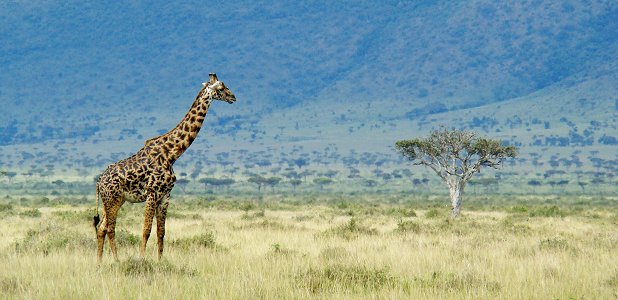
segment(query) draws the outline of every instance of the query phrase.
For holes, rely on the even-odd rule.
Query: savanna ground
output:
[[[0,298],[79,299],[138,299],[143,298],[182,299],[269,299],[274,298],[297,299],[311,298],[472,299],[605,299],[618,297],[618,215],[614,205],[616,198],[604,196],[505,196],[469,197],[464,204],[463,217],[450,221],[443,196],[374,195],[356,196],[278,196],[258,197],[231,196],[200,199],[190,197],[174,199],[169,211],[164,259],[156,261],[156,233],[151,234],[145,261],[138,258],[144,204],[124,204],[117,226],[120,262],[113,262],[107,242],[102,265],[97,267],[95,256],[96,238],[91,222],[95,201],[65,198],[52,202],[45,198],[33,197],[7,201],[0,208]]]

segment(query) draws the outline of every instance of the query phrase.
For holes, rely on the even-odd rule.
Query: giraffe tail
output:
[[[97,227],[100,222],[100,219],[98,211],[99,207],[99,202],[100,198],[98,182],[96,185],[96,204],[97,202],[96,209],[96,214],[93,218],[93,225],[95,229],[96,232],[97,228]]]

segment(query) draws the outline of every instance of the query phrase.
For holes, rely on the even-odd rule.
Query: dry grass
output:
[[[55,207],[35,210],[15,206],[0,219],[0,298],[91,299],[157,298],[210,299],[280,298],[291,299],[334,298],[457,299],[461,298],[554,299],[606,299],[618,296],[618,270],[615,259],[618,255],[618,236],[614,213],[597,210],[564,215],[553,208],[531,214],[520,210],[468,212],[459,220],[449,221],[441,209],[417,209],[415,214],[392,214],[393,209],[372,210],[368,213],[349,213],[349,207],[339,209],[327,206],[309,206],[274,210],[259,208],[249,213],[242,209],[184,208],[172,205],[167,229],[165,257],[161,262],[155,259],[156,239],[150,238],[147,260],[137,259],[142,207],[126,208],[118,222],[120,262],[113,262],[107,247],[102,266],[95,265],[95,237],[86,208]]]

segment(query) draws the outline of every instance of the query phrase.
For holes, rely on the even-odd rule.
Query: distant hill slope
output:
[[[291,3],[267,4],[250,1],[232,4],[174,3],[70,3],[49,1],[37,3],[3,2],[0,6],[0,27],[4,29],[0,39],[0,98],[7,112],[0,120],[2,127],[16,120],[37,120],[56,130],[80,129],[85,118],[105,125],[105,120],[119,114],[118,106],[151,115],[183,111],[185,105],[177,105],[176,101],[190,100],[208,71],[218,71],[245,103],[234,111],[275,110],[282,106],[297,105],[316,99],[358,100],[387,99],[406,101],[412,106],[420,106],[429,101],[442,101],[448,106],[471,106],[525,95],[604,61],[617,59],[618,7],[614,1],[573,1],[569,2],[535,1],[497,4],[493,1],[421,1],[405,4],[396,2],[312,3]]]
[[[59,2],[0,2],[0,46],[0,144],[5,150],[35,148],[48,150],[78,143],[74,155],[97,156],[108,150],[92,143],[122,139],[114,150],[128,151],[145,139],[173,126],[182,117],[208,73],[215,70],[240,100],[232,106],[215,104],[207,119],[207,138],[215,147],[256,148],[302,145],[319,150],[337,142],[342,148],[359,148],[385,152],[396,138],[420,133],[439,125],[478,129],[506,139],[529,144],[554,136],[582,135],[591,126],[595,145],[603,135],[616,136],[616,75],[618,64],[618,4],[614,1],[529,1],[502,2],[480,1],[384,1],[263,3],[252,1],[206,4],[196,1],[178,3],[158,2],[105,3]]]

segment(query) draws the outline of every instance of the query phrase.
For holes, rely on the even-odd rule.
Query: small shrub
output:
[[[312,268],[296,276],[296,281],[298,285],[309,290],[313,293],[320,293],[343,289],[354,291],[358,291],[375,290],[398,285],[400,282],[396,277],[392,276],[387,268],[373,268],[361,265],[352,266],[340,265],[333,265],[320,268]]]
[[[214,234],[212,232],[208,232],[202,234],[186,238],[176,239],[177,240],[172,240],[171,244],[172,246],[181,248],[186,250],[192,247],[202,247],[206,248],[215,249],[219,247],[216,242]]]
[[[382,214],[391,216],[402,217],[417,217],[417,214],[415,210],[411,208],[395,207],[390,207],[392,208],[388,208],[382,209]]]
[[[439,211],[437,209],[433,208],[425,212],[425,217],[428,218],[436,218],[440,216],[441,215]]]
[[[451,292],[459,292],[467,290],[482,288],[490,292],[498,292],[501,288],[500,284],[496,281],[492,281],[478,274],[469,273],[463,274],[433,272],[431,276],[427,278],[415,278],[415,281],[421,285],[421,287],[433,289],[444,290]]]
[[[502,227],[508,231],[509,232],[515,234],[526,234],[530,233],[531,229],[529,225],[525,224],[518,224],[514,223],[512,218],[506,217],[501,223]]]
[[[618,288],[618,272],[615,272],[607,281],[606,283],[610,286],[614,288]]]
[[[560,237],[553,237],[555,238],[551,238],[545,239],[540,241],[539,246],[540,249],[549,250],[566,250],[570,249],[570,247],[566,239],[564,239]]]
[[[402,233],[408,232],[419,233],[421,230],[420,225],[413,221],[405,221],[401,219],[400,219],[397,225],[396,231]]]
[[[529,216],[532,217],[564,217],[568,214],[566,212],[555,205],[551,206],[547,206],[537,207],[529,211]]]
[[[240,205],[240,209],[244,211],[247,213],[251,210],[255,209],[256,207],[256,205],[252,202],[244,202]]]
[[[247,212],[244,213],[241,218],[245,220],[252,220],[258,218],[264,218],[265,216],[265,211],[266,210],[262,209],[258,211],[253,213],[254,214],[250,214]]]
[[[535,254],[537,249],[538,248],[533,247],[519,246],[512,246],[508,251],[509,254],[515,257],[519,257],[524,258],[529,257]]]
[[[305,221],[312,220],[314,217],[310,215],[298,215],[293,218],[298,222],[302,222]]]
[[[155,262],[145,259],[131,258],[116,264],[110,265],[108,270],[114,270],[119,272],[126,276],[135,277],[148,277],[158,273],[187,276],[194,276],[198,275],[198,271],[184,266],[178,267],[165,260]]]
[[[365,226],[359,223],[356,218],[352,218],[346,223],[338,226],[328,230],[321,234],[327,236],[332,236],[332,235],[340,237],[348,240],[356,238],[362,235],[375,235],[379,232],[376,229]]]
[[[41,213],[38,209],[34,208],[32,209],[30,209],[20,212],[19,215],[25,217],[29,217],[36,218],[41,217],[42,214]]]
[[[168,211],[167,216],[168,218],[181,219],[189,219],[198,220],[202,219],[202,216],[196,213],[190,214],[185,214],[174,211]]]
[[[0,277],[0,295],[4,295],[16,293],[23,290],[27,289],[28,285],[15,278],[8,278]]]
[[[273,256],[287,256],[293,254],[295,251],[285,248],[285,247],[278,243],[275,243],[271,245],[271,250],[270,255]]]
[[[90,222],[92,218],[93,212],[92,210],[82,210],[78,211],[69,210],[65,211],[52,211],[51,215],[56,218],[63,221],[72,222]]]
[[[600,214],[596,212],[588,211],[586,212],[585,212],[584,216],[588,218],[595,219],[600,219],[602,218]]]
[[[232,226],[233,229],[237,230],[241,230],[259,228],[275,230],[290,230],[296,228],[293,226],[284,224],[276,220],[263,219],[263,220],[254,222],[237,225]]]
[[[347,256],[348,255],[348,251],[346,249],[342,247],[337,246],[335,247],[330,247],[326,248],[321,251],[319,256],[327,260],[338,260],[343,258]]]
[[[124,229],[120,229],[120,230],[116,229],[115,236],[115,240],[118,245],[123,246],[134,246],[139,244],[141,239],[141,238],[134,234]]]
[[[122,273],[127,276],[133,276],[131,277],[141,276],[152,275],[155,270],[152,262],[148,260],[144,259],[138,259],[132,258],[128,260],[123,261],[119,264],[119,268]]]
[[[9,203],[0,203],[0,213],[12,212],[13,210],[13,205]]]
[[[404,210],[403,216],[406,217],[417,217],[417,215],[415,211],[416,210],[409,208],[411,209],[408,209]]]
[[[190,268],[186,266],[181,266],[179,267],[174,265],[167,260],[163,260],[159,261],[154,264],[155,271],[159,273],[171,274],[189,276],[193,277],[199,274],[197,270]]]
[[[96,243],[93,235],[89,236],[82,234],[73,230],[69,230],[60,226],[53,224],[49,224],[36,229],[31,229],[27,232],[25,237],[14,244],[14,248],[16,252],[21,253],[27,252],[48,254],[52,252],[69,250],[72,251],[80,248],[89,249],[89,248],[94,249]]]
[[[516,206],[512,206],[508,211],[512,213],[527,213],[528,211],[528,207],[523,205],[514,205]]]

